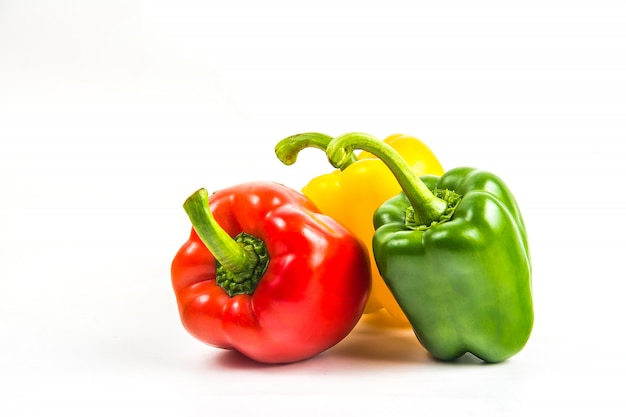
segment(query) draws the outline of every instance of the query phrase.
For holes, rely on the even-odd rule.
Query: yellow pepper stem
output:
[[[333,140],[333,137],[322,133],[311,132],[293,135],[282,140],[276,145],[275,150],[276,155],[281,162],[286,165],[292,165],[296,162],[298,154],[301,150],[311,147],[320,149],[325,152],[329,143]],[[344,169],[349,165],[357,160],[356,156],[352,152],[345,160],[341,166],[337,166],[337,168]]]
[[[413,171],[407,163],[395,149],[383,141],[364,133],[355,132],[338,136],[327,144],[326,153],[331,164],[337,168],[344,166],[350,159],[355,149],[360,149],[370,152],[381,160],[390,170],[394,175],[413,208],[416,222],[420,224],[429,225],[433,222],[438,221],[447,208],[447,202],[435,196]]]

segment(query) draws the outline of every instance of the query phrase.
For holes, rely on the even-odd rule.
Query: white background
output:
[[[55,413],[71,416],[98,415],[356,415],[526,416],[535,412],[593,412],[603,416],[623,415],[624,344],[624,215],[626,207],[623,142],[626,131],[626,5],[622,0],[542,1],[254,1],[250,0],[180,1],[0,0],[0,416],[14,416]],[[333,170],[317,149],[302,153],[296,166],[284,167],[274,156],[273,147],[281,138],[304,131],[318,131],[333,135],[362,130],[382,138],[397,132],[418,136],[434,150],[445,168],[468,164],[498,173],[516,194],[528,227],[534,266],[535,329],[525,350],[505,363],[487,366],[467,358],[455,364],[436,363],[427,356],[409,331],[382,331],[362,324],[336,347],[308,361],[284,366],[264,366],[196,342],[181,327],[168,274],[171,260],[191,229],[181,204],[199,186],[213,190],[254,179],[270,179],[300,189],[308,179]]]

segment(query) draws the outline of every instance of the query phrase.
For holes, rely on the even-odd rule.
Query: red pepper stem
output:
[[[317,148],[326,151],[328,145],[334,137],[322,133],[310,132],[293,135],[282,140],[276,145],[275,150],[276,155],[281,162],[286,165],[292,165],[296,162],[298,154],[300,151],[306,148]],[[342,170],[352,163],[357,161],[357,157],[352,153],[350,155],[339,168]]]
[[[213,216],[209,206],[209,196],[206,189],[202,188],[191,195],[185,202],[183,206],[191,222],[194,229],[201,240],[213,255],[218,262],[228,270],[235,273],[245,270],[250,263],[256,261],[250,258],[255,255],[247,251],[230,236],[217,222]]]
[[[328,144],[326,152],[330,162],[336,167],[342,166],[355,149],[361,149],[369,152],[378,157],[391,171],[395,177],[414,210],[416,220],[419,224],[428,225],[439,220],[448,207],[446,201],[435,196],[414,172],[408,164],[395,149],[386,143],[370,135],[363,133],[354,132],[342,135],[334,139]]]

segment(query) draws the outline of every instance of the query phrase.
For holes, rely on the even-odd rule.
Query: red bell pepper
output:
[[[363,244],[350,232],[333,219],[320,213],[316,206],[304,195],[283,185],[269,182],[251,182],[224,189],[209,196],[205,189],[200,189],[183,204],[193,226],[189,240],[178,251],[172,263],[171,276],[182,323],[188,332],[199,340],[216,347],[236,350],[257,361],[269,363],[293,362],[311,357],[335,345],[352,330],[363,313],[371,285],[369,259]]]

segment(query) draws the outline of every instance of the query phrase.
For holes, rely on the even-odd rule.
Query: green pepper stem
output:
[[[369,152],[378,157],[388,167],[395,177],[414,210],[416,221],[425,225],[438,221],[447,208],[447,202],[435,196],[414,172],[408,164],[395,149],[383,141],[364,133],[355,132],[338,136],[328,144],[326,150],[329,161],[336,167],[343,166],[350,157],[351,153],[356,149],[361,149]]]
[[[228,270],[235,273],[243,271],[254,260],[250,259],[254,254],[247,251],[230,236],[217,222],[213,216],[209,206],[209,196],[206,189],[202,188],[191,195],[185,202],[183,206],[196,232],[201,240],[213,255],[218,262]]]
[[[282,140],[276,145],[275,150],[276,155],[281,162],[286,165],[291,165],[296,162],[298,153],[302,150],[309,147],[316,148],[326,151],[328,144],[332,141],[333,137],[325,134],[314,132],[308,132],[294,135]],[[349,165],[357,160],[356,156],[352,152],[341,166],[337,167],[343,170]]]

